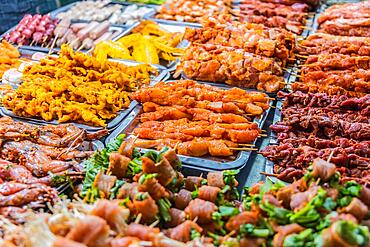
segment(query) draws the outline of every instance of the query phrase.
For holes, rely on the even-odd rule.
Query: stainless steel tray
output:
[[[232,169],[240,169],[246,165],[251,155],[252,151],[240,151],[234,159],[223,158],[213,157],[193,157],[189,156],[179,155],[184,167],[195,169],[203,171],[216,171]],[[121,134],[125,134],[129,135],[135,128],[139,123],[138,117],[142,110],[141,105],[138,105],[112,133],[106,138],[105,143],[107,143],[116,138]],[[271,108],[270,108],[259,118],[253,120],[258,124],[259,128],[263,129],[262,128]],[[148,151],[148,149],[141,148],[141,150]],[[273,102],[271,100],[270,105],[271,106]],[[257,140],[253,143],[256,144]]]
[[[2,115],[11,117],[20,120],[35,124],[44,125],[50,124],[55,125],[59,124],[57,120],[50,121],[46,121],[39,118],[27,117],[18,116],[11,111],[2,106],[0,107],[0,111]],[[117,116],[108,122],[106,127],[109,131],[113,131],[124,119],[138,104],[136,101],[132,101],[128,108],[121,110],[117,115]],[[169,74],[167,70],[161,66],[157,65],[151,65],[158,70],[158,75],[151,78],[151,86],[169,77]],[[102,127],[97,127],[91,126],[84,124],[74,123],[77,127],[85,129],[90,132],[95,132],[104,128]],[[112,60],[113,61],[123,63],[129,66],[134,66],[139,64],[138,62],[121,60]]]

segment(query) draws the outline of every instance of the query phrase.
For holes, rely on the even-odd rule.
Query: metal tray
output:
[[[157,22],[158,26],[170,32],[179,32],[184,33],[186,28],[186,26],[178,24],[171,24],[154,21]],[[180,60],[176,58],[176,60],[169,63],[165,63],[159,64],[162,66],[166,68],[170,71],[175,71],[176,67]],[[133,29],[140,25],[140,21],[131,26],[123,32],[121,34],[117,40],[123,37],[131,34]],[[183,40],[178,44],[177,48],[186,48],[190,44],[187,40]]]
[[[168,71],[165,67],[161,65],[160,65],[153,64],[149,65],[157,69],[158,71],[158,75],[154,77],[154,75],[151,79],[151,81],[150,85],[152,86],[161,81],[165,81],[169,79],[170,75]],[[130,60],[116,59],[108,59],[108,60],[116,62],[122,63],[129,66],[133,66],[141,64],[145,64],[140,62]]]
[[[141,6],[150,7],[156,10],[160,5],[154,4],[148,4],[136,2],[122,1],[118,1],[114,0],[110,2],[113,4],[130,5],[136,5]]]
[[[183,73],[185,72],[181,72],[181,78],[185,80],[190,80],[195,81],[199,83],[206,84],[226,89],[231,89],[229,88],[237,87],[247,91],[252,91],[261,92],[266,94],[271,97],[276,97],[277,93],[277,92],[270,93],[265,91],[255,89],[251,88],[247,88],[243,87],[230,85],[223,82],[215,82],[201,81],[194,79],[189,78]],[[284,80],[287,82],[289,79],[291,75],[288,72],[284,72]]]
[[[272,124],[275,124],[282,119],[281,110],[283,105],[283,101],[278,100],[276,103],[276,106],[272,120]],[[273,174],[274,172],[273,167],[274,169],[274,163],[266,158],[264,156],[265,162],[265,172],[269,174]],[[269,145],[279,145],[276,134],[272,131],[271,130],[269,141]],[[276,182],[277,180],[277,178],[276,177],[268,176],[268,177],[272,182]]]
[[[156,12],[157,5],[140,4],[134,3],[124,3],[116,1],[113,1],[110,3],[106,5],[112,5],[116,4],[124,6],[134,5],[138,5],[140,7],[145,7],[152,8],[153,10],[142,17],[152,17]],[[49,13],[52,18],[56,18],[57,15],[61,13],[66,12],[79,2],[75,2],[73,3],[72,3],[57,9]],[[122,24],[118,24],[114,23],[112,24],[117,26],[124,27],[129,27],[132,25]],[[82,21],[84,20],[74,19],[72,20],[75,21]]]
[[[157,22],[157,23],[161,23],[171,25],[181,25],[187,27],[200,28],[203,26],[199,23],[185,22],[169,20],[155,18],[155,14],[152,15],[154,16],[147,16],[143,19],[145,19]]]
[[[109,29],[109,31],[118,31],[119,33],[111,39],[113,40],[111,41],[115,41],[121,37],[126,28],[123,27],[118,25],[111,25]],[[35,51],[49,53],[50,49],[45,47],[38,46],[34,46],[24,45],[25,46],[20,46],[21,49]],[[57,53],[61,50],[60,47],[54,47],[51,53]],[[83,49],[82,48],[81,52],[85,53],[89,51],[85,49]],[[76,23],[81,23],[84,21],[79,21],[77,22],[73,22]],[[11,31],[10,29],[7,33]]]
[[[234,160],[211,157],[207,158],[179,155],[184,167],[195,169],[203,171],[217,171],[231,169],[239,169],[245,166],[249,159],[252,152],[250,151],[240,151],[236,156]],[[133,129],[137,126],[139,122],[138,117],[142,110],[141,105],[138,105],[118,127],[106,138],[105,143],[108,143],[120,135],[126,133],[126,134],[131,133]],[[254,120],[258,125],[262,130],[262,128],[271,108],[268,108],[262,117]],[[140,148],[144,151],[148,151],[149,149]],[[270,101],[270,106],[274,102]],[[258,138],[254,143],[256,145]]]
[[[30,123],[41,125],[46,125],[48,124],[57,125],[59,124],[57,120],[50,121],[46,121],[38,118],[26,117],[19,116],[15,114],[11,111],[7,109],[3,106],[0,107],[0,112],[2,115],[11,117],[19,120],[26,121]],[[123,120],[138,104],[136,101],[132,101],[128,108],[121,110],[117,115],[117,116],[108,122],[106,128],[110,132],[114,130]],[[150,85],[154,85],[160,81],[168,79],[169,75],[167,70],[161,66],[157,65],[151,65],[158,70],[158,76],[152,77]],[[77,127],[85,129],[90,132],[95,132],[104,128],[102,127],[97,127],[91,126],[84,124],[74,123]],[[121,60],[117,60],[111,59],[113,61],[123,63],[129,66],[134,66],[139,64],[138,62]]]

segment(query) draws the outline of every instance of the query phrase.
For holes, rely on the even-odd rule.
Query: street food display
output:
[[[117,42],[107,41],[109,42],[103,41],[98,43],[93,52],[93,55],[100,61],[109,58],[132,60],[149,64],[160,64],[160,61],[170,62],[176,60],[177,55],[182,54],[183,49],[177,47],[181,42],[183,34],[179,32],[174,33],[161,28],[157,23],[150,21],[143,21],[132,30],[130,34],[121,38]]]
[[[334,5],[326,9],[320,16],[317,21],[319,25],[319,31],[325,33],[336,35],[349,36],[355,36],[370,37],[370,11],[370,5],[369,1],[363,1],[356,3],[351,3],[339,5]]]
[[[20,58],[21,55],[17,48],[12,45],[3,39],[0,44],[0,77],[2,77],[4,73],[8,70],[12,68],[18,68],[22,61]]]
[[[38,117],[48,121],[56,119],[60,123],[72,121],[86,124],[94,126],[105,126],[107,121],[115,117],[119,111],[129,106],[130,102],[128,94],[144,85],[148,85],[150,81],[150,74],[154,73],[153,68],[147,65],[129,66],[114,62],[104,61],[100,62],[94,58],[79,52],[74,52],[69,46],[62,46],[59,58],[46,58],[37,63],[27,67],[23,73],[23,82],[18,89],[8,92],[2,99],[3,105],[17,115],[27,117]]]
[[[370,127],[368,107],[369,109],[369,95],[360,98],[340,96],[332,96],[322,93],[310,93],[306,94],[299,91],[292,93],[278,95],[286,99],[282,111],[282,121],[270,126],[273,131],[277,133],[277,137],[280,142],[279,145],[269,146],[262,152],[264,156],[275,163],[274,169],[280,179],[291,181],[296,177],[302,177],[313,159],[319,157],[326,159],[337,165],[337,169],[342,175],[342,179],[349,179],[358,181],[366,184],[370,181],[369,164]]]
[[[198,23],[202,21],[202,19],[209,17],[216,16],[223,13],[229,13],[231,9],[231,2],[233,1],[227,0],[179,0],[176,1],[172,0],[167,0],[157,11],[155,18],[175,21],[184,22]]]
[[[48,15],[42,15],[37,14],[33,15],[28,14],[24,16],[16,27],[4,36],[4,39],[13,44],[20,45],[28,45],[32,44],[39,45],[46,45],[52,42],[53,33],[58,23],[58,19],[53,19]]]
[[[8,222],[4,234],[4,241],[8,244],[16,244],[30,243],[34,247],[46,242],[52,246],[97,246],[139,246],[166,246],[263,246],[267,243],[274,247],[299,245],[304,246],[332,246],[338,244],[346,246],[365,246],[369,241],[369,229],[361,223],[368,213],[370,204],[370,189],[353,182],[340,183],[334,165],[322,159],[315,159],[305,177],[287,186],[280,182],[273,184],[271,182],[259,183],[250,188],[246,188],[242,200],[238,200],[236,170],[207,173],[207,177],[185,176],[178,170],[181,164],[173,149],[165,148],[159,153],[149,152],[142,154],[135,152],[132,138],[123,142],[121,137],[108,145],[106,149],[89,160],[87,173],[92,176],[85,179],[80,194],[85,200],[57,203],[50,213],[28,215],[27,223],[20,227]]]
[[[243,23],[234,21],[223,23],[216,19],[212,19],[202,23],[204,27],[195,29],[191,28],[187,28],[183,38],[193,43],[200,44],[219,45],[236,48],[237,49],[243,49],[247,52],[262,56],[273,58],[279,61],[285,66],[294,55],[293,53],[296,41],[293,34],[280,28],[269,28],[261,24]],[[229,25],[233,25],[232,29],[228,28]]]
[[[94,21],[100,22],[107,21],[112,24],[123,25],[131,25],[138,21],[142,20],[146,14],[149,14],[150,12],[154,12],[154,9],[149,7],[134,5],[124,6],[120,4],[111,4],[109,0],[99,0],[97,1],[83,1],[75,3],[71,8],[64,12],[61,12],[56,15],[56,18],[60,19],[64,19],[66,18],[74,20],[79,20],[91,22]]]
[[[70,19],[62,19],[55,29],[53,33],[56,47],[60,47],[64,44],[68,44],[74,49],[82,50],[80,49],[88,50],[92,48],[100,42],[111,40],[117,37],[121,32],[121,30],[113,29],[109,21],[97,22],[98,21],[72,23]]]
[[[314,33],[309,36],[304,40],[300,42],[300,45],[296,47],[300,54],[305,55],[329,54],[333,53],[337,53],[346,55],[361,56],[370,56],[370,38],[368,37],[344,36],[340,36],[323,33]]]
[[[45,15],[25,15],[18,25],[3,34],[0,46],[0,99],[0,247],[122,247],[126,246],[181,247],[301,247],[366,247],[370,245],[369,215],[370,199],[370,40],[368,35],[369,1],[333,5],[315,0],[179,0],[133,0],[136,4],[105,0],[89,1],[76,2]]]
[[[81,161],[89,158],[94,152],[91,141],[96,140],[107,134],[106,129],[92,134],[71,124],[40,126],[21,122],[17,122],[8,117],[2,117],[0,120],[1,143],[0,150],[0,214],[8,213],[17,214],[26,211],[24,207],[33,208],[45,207],[47,202],[54,203],[58,199],[56,187],[72,178],[81,177],[83,168],[80,165]]]
[[[220,83],[224,83],[235,86],[260,90],[271,93],[276,92],[285,87],[285,80],[283,76],[285,68],[294,58],[294,52],[296,40],[295,36],[291,33],[281,28],[270,28],[260,24],[243,23],[234,21],[227,15],[223,15],[202,22],[203,27],[198,29],[187,28],[184,37],[187,40],[191,42],[191,45],[185,49],[185,54],[180,58],[181,64],[177,67],[177,71],[182,72],[185,78],[209,82]]]
[[[198,157],[206,155],[217,156],[232,156],[240,144],[253,143],[261,132],[256,123],[251,122],[253,116],[259,116],[267,109],[269,100],[266,94],[257,92],[249,92],[236,88],[225,90],[218,88],[185,80],[168,83],[160,83],[152,87],[144,88],[132,94],[131,98],[143,104],[143,112],[139,117],[141,122],[140,126],[134,129],[132,134],[138,138],[135,142],[135,146],[146,148],[155,148],[160,149],[165,146],[174,147],[179,154]]]
[[[47,48],[61,47],[62,45],[67,43],[75,49],[90,49],[98,42],[110,40],[118,36],[123,31],[120,29],[112,28],[111,23],[108,21],[99,22],[95,21],[87,22],[72,22],[71,18],[66,17],[60,20],[51,18],[50,15],[40,16],[42,15],[26,15],[19,23],[16,27],[4,36],[4,39],[13,44],[21,46],[23,45],[32,46],[39,46]]]
[[[221,82],[234,86],[238,86],[246,88],[255,88],[259,90],[264,90],[268,92],[275,92],[284,87],[283,69],[274,59],[253,54],[247,52],[243,49],[238,49],[230,47],[215,45],[205,45],[193,45],[187,48],[184,55],[181,59],[181,68],[185,76],[190,79],[194,79],[202,81],[217,82]]]
[[[246,22],[262,24],[269,27],[276,27],[283,28],[297,34],[301,34],[304,30],[309,9],[309,5],[303,1],[300,3],[284,3],[278,2],[278,3],[259,1],[261,0],[242,0],[240,4],[236,6],[239,8],[234,11],[234,15],[238,16],[242,22]]]
[[[298,45],[296,49],[300,53],[299,57],[304,61],[300,67],[300,74],[297,81],[291,85],[292,92],[288,93],[279,92],[278,96],[285,100],[281,111],[281,121],[269,126],[277,135],[278,145],[268,147],[261,152],[265,157],[274,163],[274,174],[280,179],[290,182],[303,176],[313,160],[318,157],[329,160],[336,165],[337,171],[341,173],[343,181],[356,181],[363,184],[369,184],[370,180],[369,166],[370,117],[369,111],[370,95],[369,77],[370,69],[370,57],[368,52],[369,38],[365,35],[348,32],[341,28],[335,29],[339,32],[331,32],[322,27],[331,22],[343,23],[347,21],[360,20],[367,17],[367,13],[361,11],[369,6],[369,2],[362,2],[353,4],[335,5],[330,7],[319,16],[320,32],[312,34]],[[362,29],[353,28],[358,31]]]

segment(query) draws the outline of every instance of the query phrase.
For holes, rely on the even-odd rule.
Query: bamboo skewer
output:
[[[260,174],[267,176],[276,177],[278,177],[278,174],[273,174],[264,172],[260,172]]]
[[[239,144],[237,145],[243,146],[247,146],[254,147],[256,145],[252,144]]]
[[[313,28],[305,26],[300,26],[300,28],[312,31],[313,29]]]
[[[49,51],[48,54],[49,56],[51,54],[54,47],[58,38],[58,36],[56,35],[53,41]]]
[[[299,54],[295,54],[295,56],[307,59],[309,56]]]

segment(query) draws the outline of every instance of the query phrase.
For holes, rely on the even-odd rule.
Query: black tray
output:
[[[26,121],[30,123],[41,125],[46,125],[48,124],[57,125],[59,124],[57,120],[50,121],[46,121],[38,118],[26,117],[19,116],[15,114],[11,111],[2,106],[0,108],[0,112],[2,115],[11,117],[19,120]],[[138,104],[136,101],[132,101],[128,108],[121,110],[117,115],[117,116],[108,122],[106,128],[110,132],[114,130],[123,120]],[[150,85],[154,85],[160,81],[168,79],[169,75],[167,70],[161,66],[157,65],[151,65],[158,70],[159,75],[152,78]],[[77,127],[85,129],[90,132],[95,132],[103,129],[103,127],[97,127],[91,126],[84,124],[74,123]],[[134,66],[140,63],[132,61],[118,60],[112,59],[110,60]]]
[[[240,151],[236,156],[235,160],[230,160],[219,158],[214,157],[210,158],[204,158],[179,155],[184,167],[204,171],[216,171],[232,169],[239,169],[244,167],[247,163],[251,155],[252,151]],[[121,134],[126,134],[131,133],[138,123],[138,117],[142,109],[141,105],[138,105],[116,129],[106,138],[105,143],[108,143],[112,140],[116,138]],[[263,129],[262,128],[271,108],[269,108],[261,117],[253,120],[258,124],[259,128]],[[144,151],[148,151],[148,149],[140,149]],[[253,142],[255,145],[258,139]],[[270,106],[274,102],[270,101]]]

